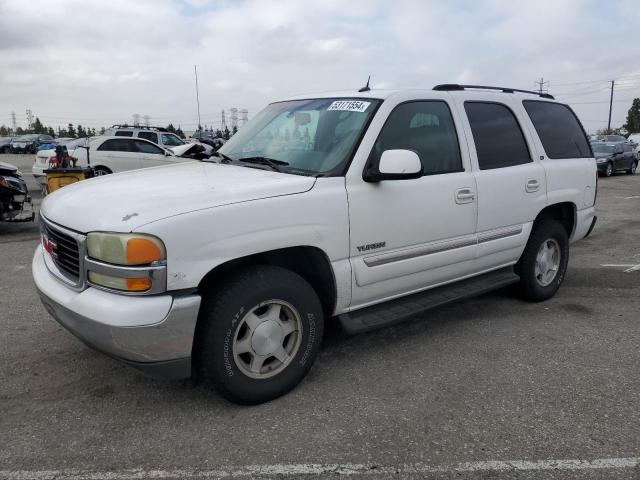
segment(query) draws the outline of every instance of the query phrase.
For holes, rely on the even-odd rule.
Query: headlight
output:
[[[94,232],[87,235],[87,247],[88,255],[93,258],[101,261],[118,265],[144,265],[162,261],[166,259],[166,253],[164,245],[160,239],[149,235],[135,234],[128,234],[106,233]]]
[[[166,283],[166,250],[161,240],[154,236],[141,234],[124,234],[95,232],[87,234],[87,255],[86,264],[89,282],[95,285],[118,291],[136,293],[158,293],[165,290]]]
[[[596,161],[598,163],[606,163],[608,160],[605,158],[597,158]]]

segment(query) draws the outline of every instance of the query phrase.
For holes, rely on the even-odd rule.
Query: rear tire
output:
[[[632,175],[636,173],[637,165],[637,161],[634,161],[631,165],[631,167],[625,172],[628,174]]]
[[[535,223],[531,234],[524,251],[515,268],[520,277],[520,289],[525,299],[535,302],[543,301],[550,298],[556,293],[565,277],[569,256],[569,244],[567,232],[561,224],[554,220],[543,220],[539,223]]]
[[[321,304],[313,288],[301,277],[293,272],[280,267],[264,265],[243,269],[225,278],[218,291],[205,296],[200,312],[194,345],[194,372],[197,379],[212,386],[223,396],[233,402],[241,404],[257,404],[277,398],[294,388],[304,377],[312,366],[319,351],[323,336],[324,320]]]
[[[611,162],[609,162],[606,167],[604,174],[605,177],[609,177],[612,176],[613,172],[613,166]]]

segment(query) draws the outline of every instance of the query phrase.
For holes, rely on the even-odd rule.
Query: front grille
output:
[[[51,243],[48,245],[44,245],[45,249],[49,252],[53,261],[59,269],[67,275],[75,282],[79,282],[80,276],[80,253],[78,244],[75,239],[71,236],[62,232],[49,223],[42,221],[41,224],[42,231]]]

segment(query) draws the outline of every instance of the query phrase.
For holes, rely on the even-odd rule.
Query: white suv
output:
[[[148,372],[172,378],[196,377],[215,386],[224,396],[238,403],[257,403],[277,397],[294,387],[306,374],[319,352],[325,322],[338,320],[349,333],[390,325],[439,305],[517,283],[525,299],[542,302],[555,294],[565,276],[571,243],[587,236],[595,225],[596,163],[584,131],[572,109],[549,96],[509,89],[444,85],[423,91],[366,91],[304,96],[273,103],[238,132],[211,160],[150,169],[76,183],[45,198],[41,210],[42,241],[33,258],[33,277],[46,308],[63,325],[92,346]]]

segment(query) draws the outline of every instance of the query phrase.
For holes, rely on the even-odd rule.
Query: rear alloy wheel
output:
[[[569,254],[569,244],[567,232],[559,222],[550,219],[540,221],[534,227],[524,251],[516,267],[516,272],[520,277],[520,287],[525,298],[531,301],[542,301],[552,297],[561,285],[567,269]]]
[[[219,290],[204,296],[194,343],[194,368],[197,378],[211,385],[226,398],[239,404],[256,404],[270,400],[286,393],[297,385],[311,368],[321,345],[324,321],[321,304],[313,288],[301,277],[293,272],[280,267],[263,265],[247,268],[234,273],[219,284]]]
[[[635,160],[631,165],[631,167],[625,172],[628,174],[632,175],[636,173],[637,166],[637,162]]]
[[[613,173],[613,167],[612,163],[608,162],[606,167],[605,174],[606,177],[610,177]]]
[[[106,167],[101,166],[94,168],[94,176],[99,177],[97,176],[102,176],[111,174],[112,172],[111,170]]]

